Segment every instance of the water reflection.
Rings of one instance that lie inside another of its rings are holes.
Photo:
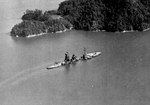
[[[69,64],[64,66],[65,70],[64,68],[65,72],[66,73],[68,74],[70,71],[70,66],[72,65]]]

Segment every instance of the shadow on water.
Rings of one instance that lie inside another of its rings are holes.
[[[64,66],[64,69],[68,75],[69,71],[70,72],[72,66],[73,70],[76,66],[78,62],[74,62],[70,64]]]
[[[64,70],[66,71],[66,74],[68,74],[70,70],[70,64],[64,66]]]
[[[77,62],[74,62],[71,64],[74,68],[76,66]]]

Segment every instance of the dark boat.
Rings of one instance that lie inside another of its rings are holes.
[[[56,68],[67,65],[77,62],[83,59],[82,56],[81,58],[77,58],[76,60],[68,62],[63,61],[61,62],[56,62],[52,65],[47,67],[47,69],[52,69]],[[91,58],[93,58],[97,56],[101,55],[101,52],[94,52],[92,53],[87,53],[86,55],[86,59],[83,60],[93,59]]]

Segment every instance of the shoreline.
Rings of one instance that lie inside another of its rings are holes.
[[[132,32],[142,32],[149,31],[150,29],[150,28],[147,28],[141,31],[135,30],[129,30],[131,31],[125,30],[121,32],[117,32],[119,33],[123,33]]]
[[[46,32],[45,33],[35,34],[26,36],[26,38],[30,38],[38,36],[41,36],[49,33]],[[139,32],[141,31],[128,30],[125,30],[120,32],[118,31],[114,33],[122,33],[135,32]],[[51,33],[61,33],[72,30],[73,28],[72,26],[70,29],[66,29],[62,31],[50,32]],[[96,30],[94,31],[90,31],[93,32],[108,32],[104,30]],[[150,28],[146,28],[148,29],[145,29],[142,31],[141,32],[144,32],[150,30]],[[19,37],[17,34],[15,37]]]
[[[41,36],[49,33],[46,32],[45,33],[35,34],[26,36],[26,38],[30,38],[38,36]],[[50,32],[51,33],[61,33],[72,30],[73,28],[72,26],[70,29],[66,29],[62,31]],[[18,37],[20,36],[15,36]]]
[[[143,30],[144,32],[150,30],[150,28],[145,29]]]
[[[39,36],[40,36],[48,33],[39,33],[41,34],[36,34],[25,36],[28,38]]]
[[[150,29],[150,28],[147,28],[141,31],[135,30],[129,30],[119,31],[113,32],[116,33],[122,33],[135,32],[142,32],[149,31]],[[95,30],[91,32],[102,32],[100,31],[104,32],[108,32],[105,30]]]
[[[37,34],[29,35],[25,38],[30,38],[43,35],[48,34],[48,32],[46,32],[44,33]],[[51,33],[61,33],[72,30],[74,28],[72,27],[68,28],[70,29],[66,29],[62,31],[50,32]],[[18,37],[20,36],[15,36]]]

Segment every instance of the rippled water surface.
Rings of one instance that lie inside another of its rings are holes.
[[[32,9],[38,8],[44,10],[57,8],[59,3],[63,0],[56,1],[52,0],[25,0],[8,0],[4,1],[0,1],[0,13],[2,14],[0,18],[3,21],[0,21],[0,105],[150,105],[150,64],[150,38],[149,31],[145,32],[123,33],[117,33],[97,32],[99,33],[80,31],[70,31],[65,33],[59,34],[49,34],[42,36],[31,38],[16,38],[9,36],[9,32],[12,26],[20,21],[20,17],[27,8]],[[64,59],[64,54],[67,50],[71,54],[75,54],[79,57],[83,52],[83,47],[86,47],[88,52],[97,51],[101,51],[102,55],[88,61],[81,61],[69,66],[62,67],[47,71],[45,68],[49,65],[56,61],[60,61]]]

